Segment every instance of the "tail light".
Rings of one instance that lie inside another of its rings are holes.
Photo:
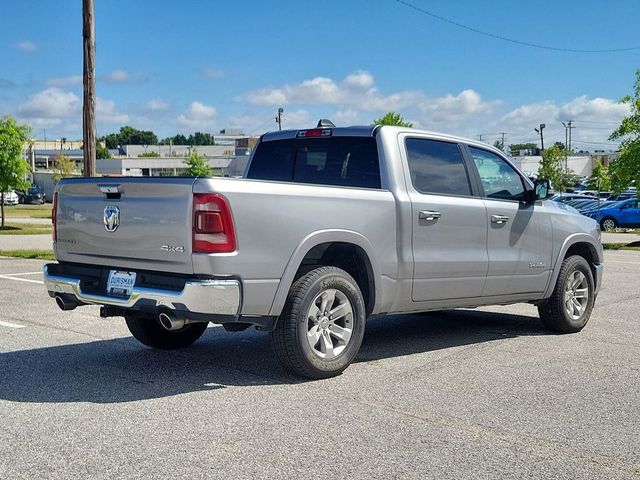
[[[56,191],[53,196],[52,205],[52,212],[51,216],[52,222],[52,236],[53,242],[57,242],[57,212],[58,194]]]
[[[192,249],[193,253],[226,253],[236,251],[236,240],[233,222],[229,205],[226,199],[220,195],[205,193],[205,194],[195,193],[193,199],[193,234]]]

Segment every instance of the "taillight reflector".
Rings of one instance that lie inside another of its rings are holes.
[[[57,212],[58,194],[56,191],[53,196],[52,205],[52,213],[51,217],[52,221],[52,236],[53,242],[57,242]]]
[[[230,208],[227,201],[222,195],[205,193],[207,194],[196,193],[193,197],[193,236],[192,249],[193,253],[226,253],[236,251],[236,240],[234,226]]]

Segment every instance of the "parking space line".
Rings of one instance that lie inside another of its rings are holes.
[[[4,279],[18,281],[32,283],[40,284],[44,284],[44,281],[21,278],[12,276],[4,275],[0,275],[0,279]]]
[[[26,328],[25,327],[24,325],[20,325],[0,320],[0,326],[4,326],[5,327],[18,329],[22,328]]]
[[[16,276],[33,275],[38,274],[42,274],[42,271],[36,271],[38,272],[33,272],[17,273],[7,274],[3,274],[1,275],[12,277]]]

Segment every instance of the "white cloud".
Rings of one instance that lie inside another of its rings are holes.
[[[115,107],[115,103],[111,100],[107,100],[97,97],[96,100],[96,121],[103,123],[126,123],[129,119],[128,115],[117,112]]]
[[[82,105],[81,100],[74,92],[68,92],[56,87],[51,87],[33,95],[18,108],[18,112],[23,118],[42,119],[55,119],[59,121],[62,119],[71,117],[80,114]]]
[[[308,128],[311,126],[315,126],[315,122],[313,125],[311,124],[309,112],[303,109],[300,109],[292,111],[285,111],[282,115],[282,129],[297,129]]]
[[[132,73],[128,71],[122,69],[118,69],[114,70],[107,74],[102,76],[101,79],[105,82],[109,84],[136,83],[147,81],[147,77],[139,73]]]
[[[31,96],[18,107],[18,115],[26,120],[35,127],[43,127],[65,125],[67,126],[81,124],[82,114],[82,99],[74,93],[55,87],[50,87]],[[96,121],[103,123],[123,123],[128,121],[128,116],[117,111],[114,101],[96,97]]]
[[[160,112],[165,111],[169,109],[168,103],[163,100],[159,99],[152,99],[144,104],[143,108],[148,112]]]
[[[224,77],[225,75],[223,71],[222,70],[210,67],[206,67],[206,68],[201,69],[200,73],[204,76],[208,78],[219,79]]]
[[[19,50],[25,53],[32,53],[36,51],[37,49],[37,45],[33,42],[29,40],[25,40],[19,42],[15,44],[15,47]]]
[[[195,100],[189,106],[186,111],[177,117],[176,122],[180,127],[191,129],[210,130],[213,128],[213,123],[216,119],[217,113],[216,109],[212,106],[204,104]]]
[[[81,84],[83,80],[81,75],[73,75],[72,76],[51,78],[47,80],[47,85],[53,87],[64,87],[75,86]]]
[[[404,90],[385,95],[375,86],[375,79],[370,72],[359,70],[348,75],[340,82],[327,77],[317,77],[294,84],[288,84],[278,88],[264,88],[249,92],[240,98],[253,105],[262,106],[303,105],[338,105],[339,109],[335,118],[341,123],[351,123],[362,118],[361,112],[384,112],[418,108],[416,112],[426,125],[440,122],[448,125],[456,121],[460,121],[471,115],[490,112],[498,102],[485,102],[478,93],[469,89],[455,95],[450,94],[439,98],[433,98],[419,90]],[[370,123],[371,119],[364,123]]]

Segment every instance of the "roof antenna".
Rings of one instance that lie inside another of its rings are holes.
[[[318,122],[316,129],[317,128],[334,128],[336,127],[330,120],[326,119],[320,119]]]

